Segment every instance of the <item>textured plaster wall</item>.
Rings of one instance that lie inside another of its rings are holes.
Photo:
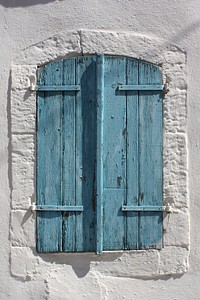
[[[1,77],[0,99],[1,145],[0,143],[1,174],[0,189],[1,193],[0,212],[1,245],[0,299],[179,299],[200,299],[199,282],[200,278],[199,229],[200,193],[199,122],[199,72],[200,20],[199,15],[200,5],[199,1],[177,1],[173,3],[165,0],[157,1],[106,0],[100,1],[20,1],[0,1]],[[107,254],[100,257],[93,255],[38,255],[35,251],[35,215],[27,209],[34,199],[34,121],[35,95],[30,93],[28,89],[30,76],[35,74],[36,66],[67,55],[84,54],[96,52],[122,54],[144,59],[162,66],[164,77],[169,83],[170,91],[164,101],[164,126],[165,130],[164,145],[164,201],[172,203],[175,213],[165,217],[164,227],[165,231],[164,240],[165,248],[160,252],[156,251]],[[190,214],[190,242],[188,236]]]

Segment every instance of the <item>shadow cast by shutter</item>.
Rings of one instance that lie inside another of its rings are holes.
[[[83,229],[83,252],[92,251],[96,251],[96,208],[96,183],[95,179],[96,165],[96,146],[97,140],[96,134],[97,130],[96,113],[96,63],[94,58],[86,69],[81,78],[82,111],[83,132],[82,135],[82,170],[83,174],[82,187],[82,204],[84,208],[83,215],[82,223]]]
[[[102,269],[106,270],[106,274],[115,277],[113,273],[114,269],[112,265],[108,266],[106,263],[121,262],[121,256],[123,255],[123,251],[119,252],[108,252],[101,255],[97,255],[93,253],[69,253],[65,254],[65,253],[60,254],[56,253],[48,254],[39,254],[32,248],[33,255],[40,258],[44,261],[48,263],[60,265],[67,265],[71,266],[74,272],[78,278],[82,278],[86,276],[92,267],[95,271],[102,273]],[[166,281],[172,279],[180,279],[185,274],[172,274],[170,275],[162,274],[146,276],[138,275],[129,275],[125,276],[117,274],[117,278],[129,278],[140,279],[144,281],[149,281],[149,280],[153,281],[162,280]],[[104,264],[104,267],[97,268],[99,264]]]
[[[5,0],[0,0],[0,5],[6,8],[10,8],[23,7],[33,6],[43,4],[47,4],[51,2],[59,2],[64,0],[33,0],[29,1],[25,0],[13,0],[9,1]]]

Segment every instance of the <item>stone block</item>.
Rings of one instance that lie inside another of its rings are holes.
[[[180,91],[170,91],[165,97],[163,101],[164,107],[163,111],[164,111],[163,115],[164,121],[164,127],[165,133],[175,133],[179,132],[184,133],[186,132],[186,123],[187,111],[186,104],[187,106],[186,99],[186,92],[184,91],[178,90]]]
[[[81,42],[83,53],[102,53],[114,55],[119,55],[132,57],[149,61],[159,64],[164,60],[162,58],[163,54],[162,45],[161,41],[151,37],[137,34],[133,34],[128,32],[124,33],[125,32],[118,32],[96,31],[91,31],[83,30],[80,32],[81,38]]]
[[[18,56],[16,57],[14,61],[16,65],[21,64],[31,64],[40,65],[59,58],[63,58],[63,57],[77,54],[81,54],[80,36],[78,31],[68,31],[67,34],[61,35],[62,34],[57,34],[43,41],[29,47]]]
[[[37,67],[34,63],[34,65],[13,65],[12,68],[11,76],[12,80],[12,91],[17,90],[29,90],[30,84],[30,77],[35,78],[36,80],[36,75]]]
[[[35,145],[35,135],[33,134],[13,134],[12,137],[12,151],[16,154],[18,154],[26,157],[24,158],[27,162],[28,157],[30,157],[26,155],[29,153],[31,155],[29,160],[34,161]]]
[[[157,274],[159,261],[158,256],[158,250],[150,250],[146,251],[140,250],[142,251],[132,251],[122,252],[104,253],[101,262],[94,268],[103,274],[111,276],[124,277],[150,276],[154,276]]]
[[[27,278],[31,279],[33,273],[35,269],[35,265],[36,261],[34,256],[30,248],[26,247],[11,247],[11,273],[12,275],[17,277],[26,279]]]
[[[36,215],[32,211],[26,210],[28,211],[20,210],[15,210],[17,211],[12,211],[11,216],[11,227],[10,231],[11,241],[12,246],[31,247],[35,247],[36,243],[35,238],[35,219]]]
[[[160,251],[160,253],[159,274],[181,274],[187,272],[189,265],[188,259],[189,255],[189,250],[186,248],[179,247],[175,247],[171,246],[173,247],[166,247]]]
[[[163,223],[164,237],[163,236],[165,246],[172,246],[189,247],[189,215],[187,212],[183,212],[179,211],[179,212],[170,213],[165,216]]]
[[[34,133],[35,129],[36,115],[36,94],[34,93],[30,93],[29,89],[25,90],[14,90],[12,91],[11,100],[11,131],[15,133],[26,133],[31,132],[29,133]]]
[[[28,209],[31,204],[32,199],[33,201],[35,190],[34,184],[35,169],[33,152],[28,150],[22,152],[24,153],[14,153],[13,151],[12,158],[12,207],[16,209]]]
[[[174,64],[185,64],[186,60],[186,56],[184,52],[178,51],[166,51],[164,54],[164,58],[167,63]]]
[[[170,84],[170,89],[176,90],[177,89],[183,90],[187,90],[187,85],[185,68],[185,64],[169,64],[164,63],[163,66],[163,72],[164,74],[167,78],[167,80]]]
[[[187,151],[186,134],[173,134],[165,134],[164,137],[163,163],[163,170],[164,200],[164,204],[171,203],[175,203],[176,208],[181,206],[188,207],[188,189],[187,182],[188,178],[187,167]]]

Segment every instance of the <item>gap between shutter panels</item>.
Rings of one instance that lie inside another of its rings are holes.
[[[135,60],[131,60],[129,61],[133,61]],[[137,61],[136,60],[136,62],[137,62]],[[127,95],[127,97],[128,97],[128,96]],[[126,99],[126,101],[127,101],[127,100]],[[126,103],[126,105],[127,105],[127,104]],[[129,214],[130,214],[130,213],[129,212]],[[136,214],[137,214],[137,213],[136,212]],[[133,232],[133,229],[132,230]]]

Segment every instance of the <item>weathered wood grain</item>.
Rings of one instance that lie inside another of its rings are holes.
[[[96,187],[97,191],[96,195],[96,252],[100,254],[103,250],[103,179],[103,152],[104,146],[103,148],[104,125],[104,55],[97,55],[97,68],[96,72],[97,76],[97,139],[96,162]]]
[[[61,92],[45,92],[38,95],[37,110],[38,121],[37,134],[37,204],[53,204],[57,205],[62,204],[61,199],[61,184],[62,180],[61,169],[61,160],[62,142],[61,138],[62,126],[61,122],[62,108],[62,97]],[[37,248],[38,252],[57,252],[62,250],[62,212],[37,212],[37,228],[38,232],[37,239]],[[59,85],[62,79],[62,61],[61,61],[44,66],[41,76],[40,84],[57,84]]]
[[[76,93],[72,91],[73,92],[64,92],[63,97],[62,130],[63,128],[62,135],[63,140],[62,159],[62,201],[63,205],[76,205],[75,194],[76,196],[76,174],[75,170],[76,162],[75,158],[76,148],[75,133],[76,123],[75,125],[76,117]],[[63,215],[63,251],[70,252],[75,252],[75,230],[76,222],[75,218],[76,214],[75,212],[64,212]],[[75,58],[71,58],[63,61],[63,85],[75,85],[75,73],[76,63]]]
[[[138,125],[139,131],[139,158],[138,156],[139,164],[139,205],[158,205],[162,206],[162,93],[150,91],[147,92],[139,91],[139,121]],[[162,242],[162,212],[140,212],[139,225],[139,249],[147,248],[151,247],[156,248],[161,248]],[[139,84],[161,84],[162,80],[160,70],[156,67],[150,64],[143,62],[139,62]]]
[[[127,158],[126,162],[127,166],[127,198],[126,205],[138,205],[138,112],[138,91],[128,91],[127,94],[127,107],[126,105],[127,113]],[[126,240],[125,249],[138,249],[138,212],[126,212]],[[126,71],[127,79],[127,85],[138,85],[138,60],[128,59],[127,57],[127,67]]]
[[[103,151],[104,169],[104,191],[103,195],[104,201],[104,233],[103,250],[111,250],[124,249],[125,235],[125,214],[121,211],[121,207],[126,197],[126,92],[117,90],[117,85],[126,83],[126,58],[105,57],[105,67],[104,80],[105,84],[104,93],[104,136],[103,141],[104,147]]]

